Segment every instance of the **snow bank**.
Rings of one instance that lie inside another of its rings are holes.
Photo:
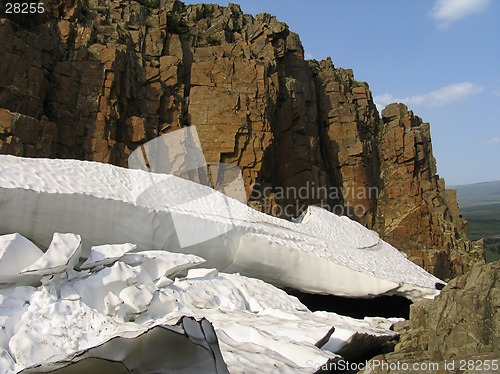
[[[386,294],[398,294],[414,300],[438,294],[435,285],[441,281],[406,259],[405,255],[379,238],[378,234],[344,217],[339,217],[320,208],[312,207],[296,222],[290,222],[263,214],[210,188],[170,175],[149,173],[141,170],[129,170],[105,164],[67,160],[28,159],[0,155],[0,234],[18,232],[42,247],[49,246],[52,232],[73,232],[82,236],[83,256],[88,257],[92,246],[127,242],[136,243],[138,252],[153,248],[192,254],[204,258],[208,267],[231,273],[235,272],[263,279],[276,285],[293,288],[306,292],[358,297],[371,297]]]
[[[386,327],[392,324],[387,320],[358,320],[324,312],[311,312],[295,298],[265,282],[235,274],[218,273],[215,269],[190,269],[204,260],[198,257],[155,250],[139,253],[127,252],[134,244],[109,245],[93,249],[100,263],[88,270],[77,270],[67,266],[75,263],[80,241],[79,235],[55,233],[50,248],[58,248],[58,261],[35,261],[38,274],[46,274],[38,285],[20,287],[5,285],[0,291],[0,373],[41,373],[45,372],[68,373],[77,370],[93,372],[138,370],[142,373],[164,372],[259,373],[267,372],[314,373],[318,367],[341,358],[336,352],[341,351],[355,341],[357,345],[376,348],[397,335]],[[179,278],[167,274],[175,274],[181,268],[189,271],[187,277]],[[34,245],[26,240],[18,249],[20,253]],[[151,266],[151,259],[162,260],[158,267]],[[108,261],[103,261],[107,253],[111,254]]]

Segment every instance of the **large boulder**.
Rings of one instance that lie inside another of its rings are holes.
[[[412,305],[410,311],[410,320],[395,325],[395,330],[401,332],[401,339],[395,348],[395,352],[374,358],[367,366],[365,373],[398,373],[403,364],[413,365],[419,363],[438,364],[440,370],[447,372],[461,368],[470,372],[474,369],[483,372],[496,372],[500,363],[500,301],[500,261],[481,265],[477,265],[469,272],[452,280],[434,300],[425,300]]]

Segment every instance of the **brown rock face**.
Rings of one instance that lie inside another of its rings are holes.
[[[462,372],[467,369],[471,372],[477,372],[471,369],[493,373],[498,371],[490,366],[494,359],[497,365],[500,352],[500,261],[482,265],[477,265],[469,272],[451,281],[435,300],[425,300],[412,305],[410,309],[410,320],[395,325],[395,330],[401,333],[400,341],[396,346],[394,352],[374,359],[385,362],[387,370],[382,370],[381,365],[370,373],[395,373],[404,372],[389,368],[397,368],[396,363],[402,364],[407,362],[410,366],[416,363],[429,362],[438,363],[442,373],[454,372]],[[469,361],[474,362],[474,366],[466,366]],[[490,365],[481,369],[482,365]],[[448,367],[443,366],[447,361]],[[450,370],[454,364],[454,370]]]
[[[459,213],[454,193],[444,188],[444,181],[438,178],[430,142],[429,126],[401,105],[390,105],[379,118],[367,84],[355,81],[351,70],[335,68],[332,61],[305,61],[299,37],[270,15],[262,14],[255,17],[243,14],[238,6],[199,5],[187,6],[176,0],[54,0],[45,2],[45,15],[0,19],[0,148],[0,152],[30,157],[78,158],[127,166],[127,158],[138,146],[158,136],[186,126],[195,125],[208,163],[231,163],[241,168],[250,204],[258,209],[286,218],[298,216],[308,204],[316,204],[351,217],[380,232],[383,238],[408,253],[411,259],[440,277],[447,278],[466,271],[474,262],[483,261],[481,248],[475,248],[467,238],[466,226]]]
[[[379,130],[378,143],[380,162],[380,193],[377,207],[376,230],[388,241],[405,250],[411,260],[434,273],[446,278],[466,271],[483,250],[481,246],[470,242],[464,234],[466,230],[466,223],[460,215],[456,199],[456,190],[446,190],[444,180],[436,176],[436,162],[433,156],[429,125],[416,116],[402,104],[391,104],[382,111],[382,119]]]
[[[331,178],[333,185],[338,186],[342,189],[342,198],[340,202],[349,216],[354,217],[369,228],[373,228],[375,221],[375,214],[380,184],[378,174],[377,134],[379,125],[379,117],[367,84],[355,81],[352,70],[335,69],[331,60],[310,63],[315,74],[318,100],[319,124],[328,173]]]

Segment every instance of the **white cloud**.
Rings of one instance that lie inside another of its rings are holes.
[[[490,4],[492,0],[435,0],[434,8],[431,11],[431,15],[438,23],[439,27],[444,28],[457,21],[472,15],[480,13],[486,10]]]
[[[445,105],[465,100],[472,96],[476,95],[483,91],[486,87],[467,82],[463,82],[442,87],[440,89],[426,93],[402,98],[393,96],[392,94],[386,93],[382,95],[375,96],[374,100],[379,110],[388,104],[398,102],[411,106],[425,106],[431,108]]]
[[[500,143],[500,138],[496,137],[498,138],[493,138],[486,141],[483,143],[493,144]]]

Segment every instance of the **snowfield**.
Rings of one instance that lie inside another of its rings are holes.
[[[314,373],[323,366],[340,360],[344,354],[368,350],[376,351],[398,335],[389,329],[398,319],[373,318],[355,319],[324,311],[312,312],[297,299],[277,287],[291,288],[304,292],[364,298],[386,295],[400,295],[415,300],[438,295],[437,284],[443,282],[406,259],[405,255],[379,238],[378,234],[345,217],[341,217],[312,206],[294,222],[271,217],[208,187],[170,175],[125,169],[104,164],[71,160],[28,159],[1,155],[0,160],[0,374],[97,372],[136,373]]]
[[[93,247],[90,258],[99,259],[86,264],[87,271],[72,268],[81,243],[80,235],[55,233],[50,248],[30,265],[11,277],[12,285],[4,284],[0,291],[0,373],[32,373],[53,372],[62,373],[91,368],[93,372],[114,369],[118,372],[133,370],[142,373],[175,372],[232,373],[297,372],[312,373],[319,367],[341,358],[337,353],[347,348],[352,349],[380,346],[397,335],[389,327],[395,320],[371,318],[360,320],[325,312],[311,312],[295,298],[265,282],[235,274],[220,273],[216,270],[196,267],[205,261],[199,257],[163,251],[129,252],[136,248],[130,243]],[[31,251],[34,245],[21,235],[0,236],[0,265],[6,266],[23,261],[24,249]],[[31,284],[16,287],[17,283]]]
[[[139,251],[158,249],[200,256],[206,260],[206,266],[227,272],[258,278],[280,287],[290,287],[304,292],[328,294],[352,297],[368,297],[396,294],[415,300],[426,297],[431,298],[437,294],[436,283],[444,283],[406,259],[405,255],[379,238],[378,234],[345,217],[340,217],[320,208],[310,207],[295,223],[280,219],[256,211],[242,203],[210,188],[170,175],[121,168],[106,164],[68,160],[30,159],[0,155],[0,234],[20,233],[42,248],[47,248],[55,232],[79,234],[82,238],[82,258],[89,257],[90,247],[112,243],[134,243]]]

